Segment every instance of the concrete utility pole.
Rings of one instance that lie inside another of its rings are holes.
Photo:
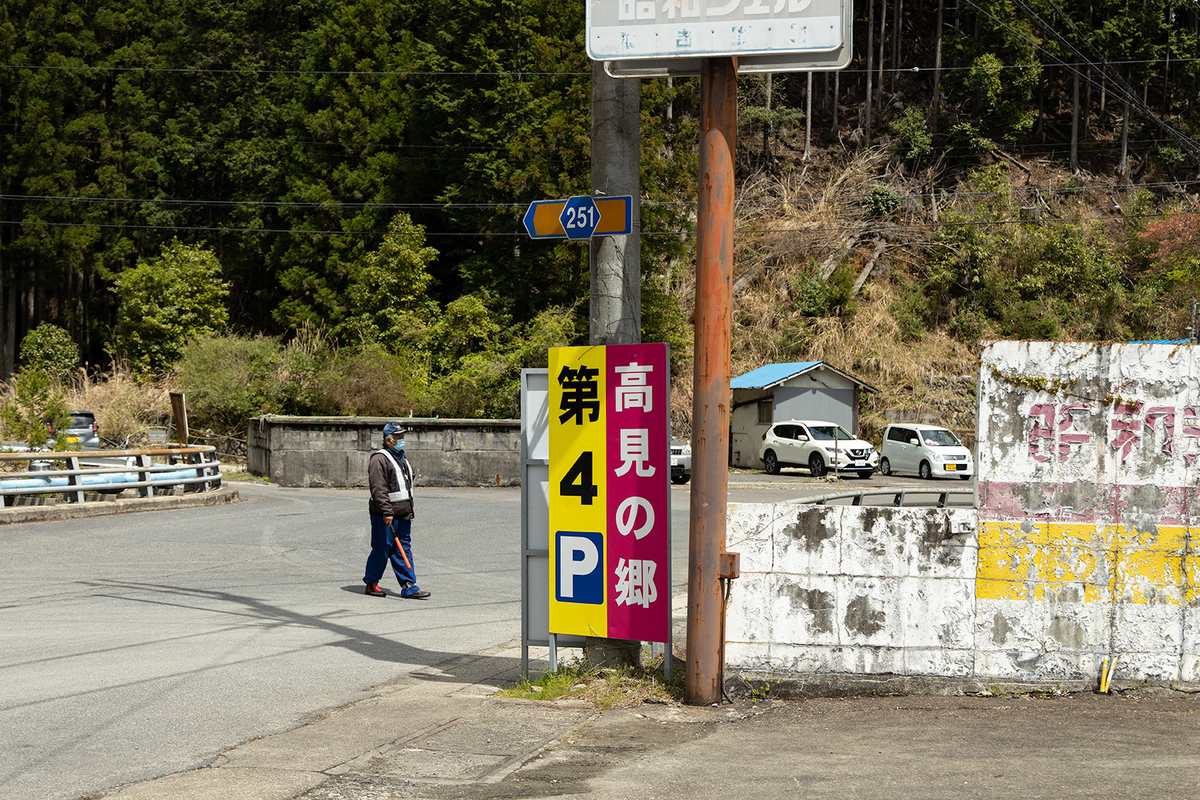
[[[636,344],[641,342],[640,274],[640,220],[638,199],[640,194],[640,82],[636,79],[613,79],[605,73],[602,62],[592,62],[591,132],[592,136],[591,189],[593,197],[632,195],[632,232],[626,236],[597,236],[590,239],[590,345]]]
[[[729,58],[713,58],[702,61],[697,276],[694,334],[694,393],[692,423],[693,472],[690,510],[686,685],[685,699],[694,704],[719,702],[722,696],[721,675],[723,668],[723,614],[720,559],[725,547],[727,512],[729,404],[731,360],[731,310],[737,96],[736,60]]]
[[[602,346],[641,343],[640,268],[640,82],[636,79],[614,79],[607,75],[601,62],[593,62],[591,80],[591,189],[593,197],[632,195],[632,230],[629,235],[592,237],[589,244],[590,290],[589,344]],[[588,637],[584,657],[595,667],[640,661],[640,641]]]

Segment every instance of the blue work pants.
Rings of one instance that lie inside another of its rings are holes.
[[[401,594],[406,595],[419,591],[419,587],[416,583],[411,544],[411,532],[412,520],[403,520],[393,519],[390,531],[385,524],[383,516],[371,514],[370,518],[371,522],[371,551],[368,557],[363,581],[367,584],[377,583],[382,578],[389,560],[400,584]],[[407,564],[396,544],[398,538],[408,559]]]

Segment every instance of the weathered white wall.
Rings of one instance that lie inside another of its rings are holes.
[[[727,624],[727,663],[730,668],[802,673],[885,673],[1046,681],[1096,677],[1104,658],[1118,658],[1117,678],[1200,682],[1200,372],[1200,348],[1187,345],[1106,345],[995,341],[983,348],[978,393],[978,510],[730,505],[728,549],[742,552],[742,576],[734,585]]]
[[[726,622],[726,663],[729,668],[786,672],[881,673],[966,676],[972,672],[973,598],[976,558],[974,509],[947,509],[835,506],[792,506],[780,504],[730,504],[727,548],[741,553],[741,577],[734,582]]]
[[[1119,676],[1144,679],[1200,681],[1197,538],[1200,436],[1197,346],[1181,345],[994,342],[983,348],[979,386],[978,436],[980,551],[976,591],[979,670],[993,675],[1050,678],[1098,672],[1103,657],[1120,657]]]

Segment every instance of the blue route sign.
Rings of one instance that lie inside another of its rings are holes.
[[[578,196],[565,199],[532,202],[523,218],[524,227],[533,239],[561,239],[584,240],[597,236],[629,235],[632,231],[633,197],[628,195],[598,197]]]
[[[575,240],[591,238],[600,221],[600,212],[591,196],[574,196],[568,199],[560,215],[560,221],[567,238]]]

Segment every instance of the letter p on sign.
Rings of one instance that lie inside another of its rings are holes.
[[[559,531],[556,535],[557,544],[556,597],[558,601],[589,604],[603,604],[603,571],[600,567],[603,548],[603,537],[600,533]]]

